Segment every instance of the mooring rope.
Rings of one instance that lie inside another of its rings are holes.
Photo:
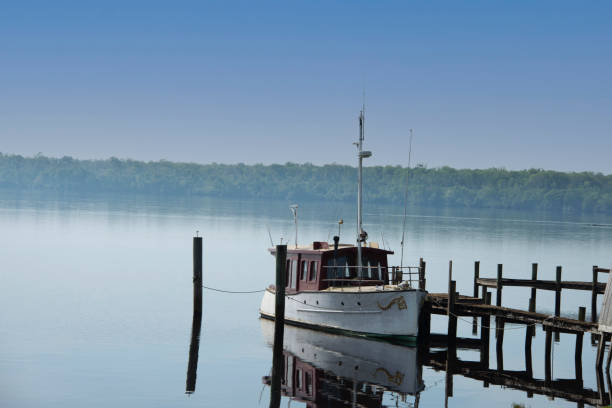
[[[265,291],[266,289],[257,290],[245,291],[234,291],[222,289],[215,288],[203,285],[202,286],[202,287],[208,290],[224,293],[233,294],[245,294],[260,293]]]

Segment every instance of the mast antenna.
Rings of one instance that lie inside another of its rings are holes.
[[[297,212],[298,208],[298,204],[294,204],[290,206],[290,208],[294,218],[295,228],[295,248],[299,247],[298,246],[298,214]]]
[[[400,266],[400,270],[403,270],[404,242],[405,238],[405,234],[407,214],[408,187],[408,183],[411,167],[411,155],[413,135],[413,129],[410,129],[409,146],[408,169],[407,177],[406,179],[404,207],[403,224],[402,228],[401,251]]]
[[[362,165],[363,159],[371,156],[373,154],[369,151],[364,151],[363,149],[365,113],[365,101],[359,116],[359,138],[357,143],[353,143],[357,146],[358,152],[358,196],[357,227],[357,259],[358,275],[361,279],[363,274],[362,267],[362,242],[365,243],[367,239],[367,234],[362,227],[362,184],[363,186]],[[364,92],[364,99],[365,97],[365,90]]]

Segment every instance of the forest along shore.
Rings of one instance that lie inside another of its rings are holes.
[[[175,163],[163,160],[146,162],[127,159],[80,160],[69,157],[53,158],[40,155],[28,157],[0,153],[0,190],[34,191],[120,193],[166,194],[251,199],[265,198],[310,201],[324,200],[339,201],[354,200],[354,167],[332,164],[322,166],[292,163],[267,165]],[[612,215],[612,175],[588,172],[570,173],[537,169],[510,171],[503,169],[456,169],[448,167],[430,168],[420,165],[413,168],[397,166],[372,166],[364,169],[365,199],[371,202],[390,203],[403,203],[408,185],[408,204],[442,207],[561,211],[576,213],[595,213]]]

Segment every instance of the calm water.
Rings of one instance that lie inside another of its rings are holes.
[[[0,405],[8,407],[67,407],[268,406],[269,390],[261,381],[271,370],[271,354],[257,314],[261,294],[234,295],[204,291],[204,314],[196,393],[184,395],[192,316],[191,239],[197,229],[204,238],[204,285],[235,290],[261,289],[274,281],[274,259],[266,252],[270,244],[269,231],[275,244],[293,238],[294,231],[288,203],[209,200],[104,199],[20,197],[6,194],[0,196]],[[591,265],[612,265],[612,220],[604,217],[577,217],[508,212],[430,210],[414,208],[408,210],[405,263],[416,264],[421,256],[427,261],[428,290],[446,292],[448,261],[452,259],[459,292],[470,294],[474,260],[481,260],[481,276],[494,277],[497,263],[503,263],[505,276],[530,277],[531,262],[539,262],[541,279],[553,279],[556,265],[563,265],[563,279],[591,280]],[[535,395],[529,400],[524,392],[493,386],[484,389],[481,382],[454,375],[454,394],[448,406],[511,406],[512,401],[532,406],[576,406],[569,402]],[[342,241],[352,242],[354,209],[347,204],[302,204],[300,210],[299,241],[325,240],[337,232],[337,219],[343,217]],[[402,207],[367,207],[364,224],[371,238],[397,250],[390,263],[399,264],[399,244],[402,227]],[[420,407],[437,407],[444,404],[444,374],[427,367],[421,369],[425,389],[420,396]],[[573,336],[563,335],[554,348],[554,377],[574,378]],[[523,330],[507,330],[504,344],[505,370],[524,370]],[[562,314],[575,315],[579,306],[590,305],[589,293],[563,291]],[[585,387],[596,389],[594,365],[595,351],[586,337],[583,358]],[[534,377],[543,378],[544,333],[539,329],[533,344]],[[527,308],[529,289],[504,289],[504,305]],[[551,311],[554,303],[553,293],[538,292],[538,310]],[[443,332],[447,323],[441,318],[432,320],[432,332]],[[459,335],[470,336],[471,324],[459,321]],[[395,406],[394,394],[384,393],[383,404]],[[478,359],[477,352],[459,352],[461,358]],[[415,400],[410,396],[398,406],[410,406]],[[495,366],[494,342],[491,351],[491,367]],[[293,400],[291,406],[306,406]]]

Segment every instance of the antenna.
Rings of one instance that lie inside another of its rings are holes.
[[[298,204],[294,204],[290,206],[290,208],[294,218],[295,228],[295,248],[299,247],[298,246],[298,214],[297,212],[298,208]]]
[[[267,230],[268,230],[269,237],[271,244],[272,247],[274,247],[274,245],[271,233],[269,226],[267,226]]]
[[[411,157],[413,134],[413,128],[410,129],[409,144],[408,171],[407,174],[406,181],[404,209],[403,221],[402,230],[401,247],[400,270],[403,270],[404,242],[405,238],[405,233],[407,213],[408,188],[408,183],[411,167]]]
[[[409,144],[409,150],[408,165],[409,170],[411,167],[411,156],[412,146],[413,134],[413,130],[412,128],[408,131],[410,131]]]
[[[357,259],[358,275],[361,279],[363,273],[362,268],[362,242],[365,243],[367,239],[367,234],[362,227],[362,193],[363,177],[362,175],[363,159],[371,156],[373,154],[369,151],[362,150],[364,137],[365,107],[365,102],[359,116],[359,139],[357,143],[353,143],[357,146],[358,152],[358,194],[357,199],[358,203],[357,212]]]

